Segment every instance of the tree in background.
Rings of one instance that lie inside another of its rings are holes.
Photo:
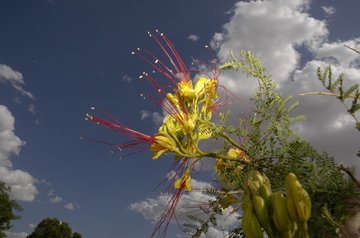
[[[33,233],[27,236],[27,238],[82,238],[82,234],[75,232],[72,235],[72,230],[69,226],[68,223],[64,222],[61,221],[56,218],[45,218],[38,224]]]
[[[11,189],[9,186],[5,186],[5,182],[0,182],[0,237],[6,237],[6,235],[1,231],[8,230],[13,226],[10,223],[11,219],[12,220],[20,219],[20,216],[16,215],[13,212],[13,208],[17,211],[21,211],[24,209],[13,200],[10,200],[9,195],[11,191]]]

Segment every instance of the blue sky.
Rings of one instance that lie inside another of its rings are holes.
[[[229,51],[250,50],[264,60],[267,70],[279,84],[279,91],[285,95],[293,94],[302,103],[297,113],[306,115],[308,120],[295,125],[294,129],[305,139],[311,142],[321,151],[325,150],[347,165],[360,165],[355,155],[358,149],[359,136],[351,118],[347,116],[346,111],[336,99],[318,96],[298,96],[298,94],[323,89],[316,78],[316,68],[332,64],[335,76],[344,71],[349,83],[354,83],[360,80],[359,56],[341,46],[345,43],[360,50],[360,36],[356,29],[356,23],[360,21],[358,11],[360,4],[356,1],[317,1],[295,0],[239,1],[196,0],[170,1],[158,0],[153,1],[137,0],[123,2],[112,0],[28,0],[3,0],[0,4],[0,178],[13,188],[13,196],[25,209],[8,234],[11,238],[24,237],[45,217],[55,217],[69,223],[73,230],[79,232],[86,238],[105,237],[149,237],[156,225],[152,223],[159,215],[159,210],[153,208],[164,205],[164,197],[158,196],[168,185],[161,185],[154,191],[156,187],[165,177],[173,161],[168,156],[152,162],[149,152],[142,152],[119,160],[127,152],[110,154],[111,146],[79,139],[83,136],[119,143],[127,140],[90,122],[84,121],[85,115],[94,106],[104,109],[130,127],[147,134],[156,133],[156,121],[163,116],[161,108],[154,107],[152,101],[141,99],[140,93],[156,94],[147,82],[137,78],[144,71],[151,71],[151,67],[140,58],[130,54],[138,47],[144,48],[158,55],[162,54],[155,42],[147,35],[147,31],[159,30],[165,33],[188,65],[195,59],[210,60],[211,56],[203,45],[211,44],[219,63],[228,60]],[[255,87],[254,82],[237,72],[223,72],[219,81],[246,101]],[[194,182],[197,188],[209,187],[209,176],[198,175]],[[174,225],[169,232],[169,237],[187,237]],[[187,194],[184,199],[207,200],[206,194]],[[212,229],[209,237],[219,237],[220,231]],[[234,105],[233,110],[247,110],[239,105]],[[204,162],[204,169],[211,168],[211,162]],[[230,217],[225,225],[233,223]]]

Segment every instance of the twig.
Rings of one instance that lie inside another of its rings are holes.
[[[340,97],[340,94],[335,93],[321,92],[309,92],[307,93],[298,94],[301,96],[308,95],[320,94],[323,95],[333,96]],[[356,96],[351,94],[346,97],[348,98],[356,98]],[[360,99],[360,96],[357,97]]]
[[[349,46],[344,44],[344,46],[356,52],[356,53],[360,53],[360,51],[356,50],[357,49],[352,48]]]
[[[354,175],[349,167],[347,168],[344,167],[342,162],[341,162],[339,167],[338,165],[338,170],[341,170],[348,174],[348,175],[359,188],[360,186],[360,182]]]
[[[215,193],[220,194],[224,194],[222,195],[231,194],[242,194],[245,192],[243,191],[227,191],[229,192],[222,191],[218,191]],[[205,192],[206,194],[207,190],[193,190],[190,192]]]

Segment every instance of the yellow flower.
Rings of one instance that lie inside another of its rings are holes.
[[[185,97],[187,99],[192,99],[196,96],[195,94],[195,90],[193,88],[193,84],[191,80],[187,82],[181,81],[183,82],[178,83],[178,87],[181,95]]]
[[[246,157],[246,155],[242,150],[238,149],[231,149],[227,152],[227,156],[236,158],[241,157]]]
[[[154,138],[155,142],[151,145],[150,149],[152,152],[152,159],[158,159],[159,157],[160,156],[165,153],[174,152],[176,153],[178,151],[177,148],[176,143],[172,138],[168,136],[159,135]]]
[[[206,95],[210,98],[218,98],[217,93],[217,83],[218,81],[214,79],[208,79],[206,82],[206,91],[208,95]]]
[[[215,166],[215,170],[218,174],[222,173],[228,168],[229,168],[228,164],[222,159],[217,159],[216,162]]]
[[[214,100],[210,98],[211,99],[206,99],[206,100],[202,106],[201,110],[202,114],[206,120],[210,120],[212,116],[212,112],[211,107],[215,102]]]
[[[198,80],[196,84],[195,83],[195,87],[194,89],[195,93],[198,98],[204,94],[205,93],[205,89],[204,89],[207,79],[203,77],[198,77]]]
[[[212,132],[209,127],[209,126],[202,124],[201,123],[198,127],[198,140],[202,140],[210,138],[212,134]]]
[[[192,187],[190,183],[191,179],[191,177],[190,172],[186,171],[185,172],[182,176],[182,177],[175,181],[174,186],[174,188],[181,188],[181,189],[185,188],[190,192],[192,189]]]

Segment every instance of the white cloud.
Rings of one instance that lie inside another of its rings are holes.
[[[36,110],[34,104],[30,104],[29,106],[29,110],[28,108],[29,112],[31,112],[32,114],[36,114]]]
[[[77,203],[69,203],[65,205],[64,206],[64,207],[70,210],[73,210],[77,208],[81,208],[80,207]]]
[[[123,75],[122,77],[122,81],[131,82],[132,80],[132,78],[131,77],[127,75]]]
[[[285,0],[276,0],[272,1],[261,1],[239,2],[235,5],[234,13],[229,22],[224,25],[222,33],[216,33],[210,45],[218,47],[218,57],[221,63],[225,62],[229,60],[229,53],[231,49],[236,53],[242,50],[250,50],[263,60],[269,73],[278,81],[288,80],[290,75],[299,65],[300,54],[296,50],[296,46],[304,45],[310,48],[316,47],[326,38],[328,33],[325,22],[314,19],[305,12],[309,5],[309,1],[299,0],[283,1]],[[238,92],[249,90],[244,87],[242,91],[238,85]],[[230,87],[233,80],[228,79]],[[251,82],[247,81],[246,85]]]
[[[215,198],[213,196],[199,192],[191,192],[183,194],[179,201],[178,205],[175,212],[176,216],[170,222],[174,224],[182,224],[186,222],[192,222],[186,215],[197,215],[201,219],[208,219],[207,215],[202,213],[198,206],[207,206],[209,200],[213,200]],[[162,213],[167,205],[172,194],[163,194],[155,198],[147,198],[146,200],[136,203],[132,203],[129,208],[142,214],[146,220],[152,220],[152,223],[155,223],[159,221],[162,215]],[[237,212],[231,213],[233,208],[225,209],[223,216],[217,216],[219,222],[219,226],[225,228],[225,230],[235,223],[236,223],[236,217],[240,215]],[[202,189],[213,187],[208,183],[192,179],[191,182],[194,189]],[[218,237],[217,234],[224,234],[213,227],[209,232],[206,237]]]
[[[346,68],[360,67],[360,55],[349,49],[343,46],[347,45],[353,48],[360,48],[360,37],[351,40],[326,43],[322,44],[318,49],[314,49],[314,53],[315,53],[317,58],[319,58],[327,62],[334,64],[338,67],[340,66]]]
[[[53,196],[54,195],[54,191],[56,190],[52,189],[48,192],[48,196]]]
[[[57,197],[50,198],[49,202],[50,201],[52,203],[59,203],[63,201],[64,200],[60,197],[56,196]]]
[[[151,118],[155,125],[159,126],[162,125],[164,117],[165,116],[160,115],[160,113],[156,112],[151,112],[146,110],[142,110],[140,111],[141,115],[141,120],[145,120],[147,118]]]
[[[197,41],[201,38],[197,35],[192,34],[188,36],[188,39],[192,41]]]
[[[336,11],[336,9],[332,6],[327,7],[323,6],[321,6],[322,10],[328,15],[333,15]]]
[[[0,106],[0,166],[4,166],[11,167],[12,165],[10,161],[10,157],[12,154],[19,155],[20,149],[21,146],[25,145],[26,142],[20,140],[20,138],[15,135],[14,132],[14,124],[15,120],[11,113],[5,106],[1,105]]]
[[[23,95],[28,97],[31,99],[35,99],[35,98],[32,93],[29,92],[22,88],[24,87],[20,86],[25,84],[23,77],[21,73],[14,70],[10,67],[6,65],[2,64],[0,64],[0,83],[6,84],[4,83],[10,83],[12,87],[13,87]]]
[[[360,77],[359,60],[359,55],[343,46],[344,44],[360,49],[360,37],[352,39],[339,40],[335,42],[330,42],[326,39],[329,33],[325,21],[316,19],[307,13],[310,1],[306,0],[275,0],[271,1],[260,1],[240,2],[236,3],[233,13],[228,23],[223,26],[223,31],[214,34],[211,45],[219,51],[217,55],[220,64],[230,60],[229,53],[231,49],[237,57],[240,50],[249,50],[263,60],[266,71],[278,85],[278,89],[285,97],[291,94],[295,96],[295,100],[300,100],[301,106],[294,113],[307,115],[308,121],[296,123],[297,130],[302,138],[310,142],[321,151],[327,151],[336,158],[350,165],[358,162],[355,155],[358,149],[358,133],[354,128],[354,122],[347,115],[346,110],[336,98],[325,96],[298,96],[298,94],[311,91],[326,91],[317,77],[316,73],[317,67],[325,67],[332,63],[333,75],[336,79],[340,73],[345,72],[345,84],[350,85],[357,83]],[[248,100],[257,86],[257,81],[252,78],[248,78],[240,72],[225,71],[221,74],[220,83],[225,86],[244,100]],[[300,45],[302,50],[306,49],[315,57],[307,62],[304,66],[300,68],[301,53],[299,49]],[[249,111],[246,107],[235,104],[229,107],[235,110],[232,114]]]
[[[28,173],[20,170],[12,170],[12,164],[10,160],[12,154],[19,155],[21,146],[25,145],[25,142],[20,140],[21,139],[14,134],[14,126],[15,120],[10,111],[4,106],[0,104],[0,180],[11,186],[12,191],[11,194],[11,198],[13,199],[25,201],[30,201],[34,200],[35,196],[38,192],[34,184],[35,184],[36,180]]]
[[[28,234],[24,232],[14,232],[4,231],[4,234],[5,232],[7,238],[24,238],[28,236]]]
[[[33,201],[35,198],[35,196],[38,192],[35,186],[35,179],[27,172],[26,172],[19,170],[12,170],[6,167],[2,166],[0,166],[0,181],[4,181],[7,185],[11,186],[11,192],[10,197],[13,199],[23,201]]]

